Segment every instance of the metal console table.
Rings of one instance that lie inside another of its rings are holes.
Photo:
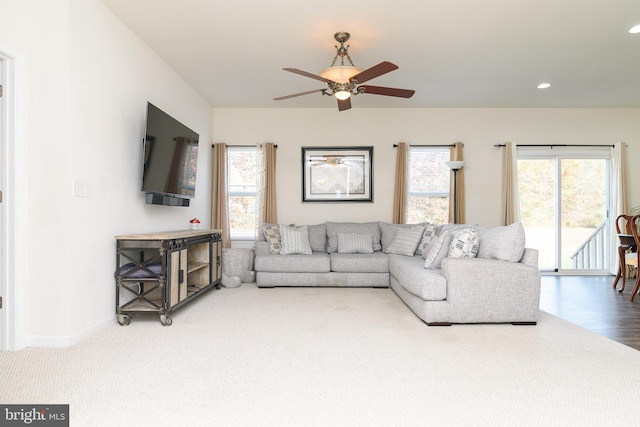
[[[142,313],[159,313],[162,325],[169,326],[173,323],[169,313],[214,287],[220,289],[221,274],[221,230],[185,230],[156,233],[125,235],[116,236],[116,260],[117,270],[115,274],[116,282],[116,312],[119,324],[124,326],[130,324],[131,315]]]

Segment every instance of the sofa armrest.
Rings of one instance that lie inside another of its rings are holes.
[[[538,260],[539,252],[537,249],[529,248],[525,248],[523,255],[520,261],[520,263],[522,263],[529,266],[537,269],[538,267]]]
[[[452,322],[463,323],[479,316],[491,322],[513,321],[536,321],[539,309],[540,289],[540,273],[538,269],[521,262],[514,263],[505,261],[482,258],[445,258],[442,263],[442,273],[447,281],[447,301],[451,304]],[[514,313],[517,313],[517,318],[514,320]],[[458,317],[454,318],[454,312]]]

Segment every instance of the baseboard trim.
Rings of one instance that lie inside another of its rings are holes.
[[[26,347],[38,347],[59,348],[70,347],[91,336],[103,330],[116,324],[116,316],[99,323],[76,334],[68,336],[44,335],[28,335],[25,340],[26,342]]]

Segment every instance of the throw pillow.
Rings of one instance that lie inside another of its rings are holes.
[[[427,224],[424,229],[422,237],[420,241],[416,250],[416,254],[422,255],[424,259],[426,255],[426,248],[431,241],[436,237],[437,233],[438,226],[435,224]]]
[[[391,254],[398,254],[406,256],[413,256],[420,241],[423,235],[424,227],[413,227],[411,228],[399,228],[396,232],[393,242],[387,247],[386,253]]]
[[[485,258],[496,259],[511,262],[519,262],[523,256],[525,245],[525,230],[520,222],[505,226],[497,227],[482,231],[479,235],[480,240],[478,254],[478,258]]]
[[[449,247],[452,237],[452,233],[444,231],[440,234],[437,239],[434,240],[428,245],[425,260],[424,268],[431,269],[440,269],[442,260],[447,256]]]
[[[279,254],[281,250],[281,236],[279,230],[279,225],[275,224],[266,225],[266,223],[263,227],[263,234],[267,242],[269,243],[270,251],[273,254]]]
[[[327,253],[337,252],[338,238],[337,236],[339,232],[348,233],[357,233],[368,234],[372,236],[373,250],[376,251],[381,251],[381,237],[380,228],[378,222],[357,223],[351,222],[337,223],[339,222],[325,222],[328,240],[327,249]]]
[[[337,233],[338,242],[337,253],[373,253],[373,239],[370,234],[356,233]]]
[[[279,225],[279,230],[281,237],[281,247],[280,254],[284,255],[295,254],[311,254],[312,252],[309,241],[307,226],[294,227],[296,226]]]
[[[477,254],[479,246],[479,238],[477,232],[471,228],[465,228],[465,229],[458,231],[453,235],[452,240],[449,246],[448,257],[461,258],[474,258]]]

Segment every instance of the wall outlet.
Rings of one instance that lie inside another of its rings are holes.
[[[88,185],[87,181],[81,180],[75,180],[74,178],[73,183],[73,193],[72,193],[74,197],[87,198],[88,198]]]

